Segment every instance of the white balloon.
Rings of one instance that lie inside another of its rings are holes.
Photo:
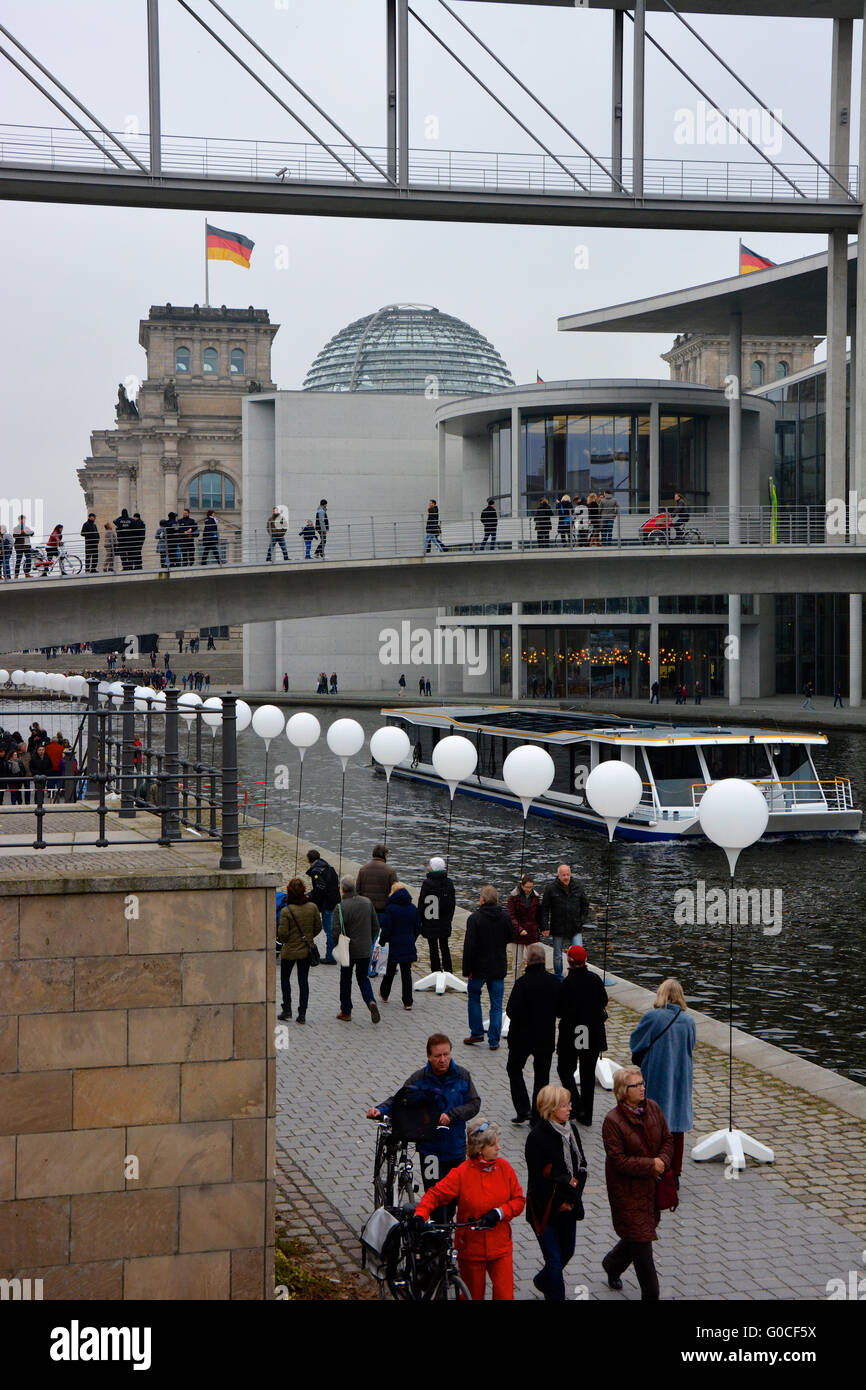
[[[201,696],[194,692],[189,692],[181,695],[178,699],[178,711],[188,726],[195,717],[195,711],[198,706],[202,704]]]
[[[204,701],[201,707],[202,711],[202,716],[204,723],[211,727],[213,735],[215,738],[216,728],[220,726],[222,722],[222,701],[220,697],[213,696]]]
[[[98,700],[100,704],[106,704],[110,697],[110,684],[104,680],[100,680],[98,684],[97,691]]]
[[[152,703],[152,708],[154,713],[164,713],[167,701],[164,689],[153,692]]]
[[[616,823],[621,819],[631,814],[639,804],[643,793],[642,781],[635,768],[619,759],[611,759],[598,764],[588,776],[585,789],[587,802],[607,823],[609,836],[612,841]]]
[[[258,707],[252,715],[251,723],[254,732],[265,741],[266,745],[283,731],[285,724],[285,718],[281,710],[277,706],[267,704]]]
[[[726,852],[732,876],[740,852],[760,838],[767,826],[769,815],[767,801],[759,788],[752,783],[738,778],[728,778],[712,784],[703,794],[698,809],[698,816],[702,831],[710,840]]]
[[[69,687],[72,694],[79,698],[83,698],[89,694],[89,687],[87,679],[80,675],[70,677]]]
[[[313,714],[301,711],[291,716],[286,724],[286,735],[290,743],[297,748],[302,762],[306,750],[314,745],[319,739],[321,732],[321,726],[319,721]]]
[[[349,718],[343,718],[334,722],[327,731],[326,738],[330,750],[341,759],[344,772],[348,758],[358,753],[364,744],[365,738],[363,727],[356,721]]]
[[[502,774],[505,782],[511,792],[520,799],[526,817],[531,801],[546,792],[552,784],[555,774],[555,766],[551,757],[544,749],[536,745],[526,744],[517,747],[507,756],[503,764]]]
[[[146,712],[150,705],[153,696],[155,692],[149,687],[137,686],[134,691],[134,707],[137,712]]]
[[[250,726],[252,718],[252,711],[247,702],[241,699],[236,699],[235,705],[236,713],[236,733],[242,732]]]
[[[462,780],[471,776],[477,765],[477,749],[469,739],[460,735],[451,735],[439,740],[433,749],[432,760],[434,768],[438,775],[448,783],[452,800],[458,783]]]
[[[0,685],[4,685],[8,683],[10,679],[10,675],[8,671],[4,669],[0,668]]]
[[[13,686],[20,687],[25,684],[25,673],[21,668],[16,668],[11,674],[11,679]]]
[[[116,706],[120,706],[123,700],[123,684],[119,681],[114,681],[109,686],[109,702]]]
[[[24,683],[26,686],[35,688],[37,683],[37,677],[36,672],[31,669],[24,672]]]
[[[384,768],[388,782],[394,767],[408,758],[411,752],[411,744],[408,736],[402,728],[393,725],[383,727],[375,731],[370,738],[370,749],[372,757]]]

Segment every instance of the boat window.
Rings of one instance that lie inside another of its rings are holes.
[[[823,799],[821,790],[816,781],[816,775],[807,746],[798,744],[777,745],[778,751],[773,753],[773,761],[780,780],[784,783],[790,783],[792,792],[798,801]]]
[[[738,744],[740,745],[704,746],[703,750],[711,781],[721,780],[727,778],[742,778],[747,780],[768,779],[772,774],[765,747],[760,744]]]
[[[655,783],[659,802],[663,806],[692,806],[692,784],[703,783],[704,779],[696,747],[692,745],[680,746],[670,746],[645,750]]]
[[[550,790],[557,793],[569,794],[573,792],[571,747],[567,745],[553,744],[547,744],[543,746],[553,760],[555,768],[555,774]]]
[[[588,740],[570,745],[571,759],[571,785],[569,789],[572,793],[580,797],[584,795],[586,782],[592,767],[591,756],[591,746]]]

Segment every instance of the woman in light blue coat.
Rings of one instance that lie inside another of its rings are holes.
[[[688,1013],[683,990],[677,978],[667,978],[659,987],[653,1008],[643,1015],[630,1037],[633,1063],[641,1067],[646,1086],[646,1097],[656,1102],[662,1110],[674,1140],[674,1153],[671,1169],[678,1187],[681,1172],[684,1146],[684,1133],[693,1127],[692,1091],[693,1085],[693,1055],[696,1037],[695,1022]]]

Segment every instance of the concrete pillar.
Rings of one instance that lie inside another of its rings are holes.
[[[740,538],[741,457],[742,423],[742,318],[740,313],[734,311],[729,318],[729,339],[728,372],[726,383],[729,409],[729,460],[728,479],[729,545],[738,545]]]
[[[386,114],[387,172],[390,178],[396,181],[397,175],[397,51],[396,32],[397,28],[395,0],[386,0]]]
[[[633,88],[632,111],[633,133],[632,156],[633,160],[632,181],[632,189],[635,198],[643,198],[644,126],[645,29],[646,0],[635,0],[633,18]]]
[[[862,706],[862,665],[863,657],[862,644],[863,622],[863,606],[861,594],[850,594],[849,599],[849,706],[855,708]]]
[[[396,30],[397,46],[396,60],[397,64],[397,147],[398,179],[400,188],[404,189],[408,188],[409,174],[409,97],[408,86],[409,80],[408,31],[409,25],[408,0],[397,0]]]
[[[517,406],[511,408],[511,512],[513,517],[519,517],[520,502],[520,410]]]
[[[846,394],[847,300],[848,275],[847,252],[847,232],[836,230],[828,236],[828,292],[826,332],[827,340],[825,489],[824,495],[825,505],[833,499],[844,499],[846,494]],[[828,541],[843,544],[847,541],[844,533],[827,536]]]
[[[622,11],[616,9],[612,14],[613,26],[611,98],[611,132],[612,172],[616,180],[622,181],[623,124],[622,118],[623,106],[623,43],[624,15]],[[615,183],[612,191],[619,191]]]
[[[649,654],[650,658],[649,671],[649,683],[651,688],[654,681],[659,680],[659,629],[658,596],[649,598]]]
[[[660,511],[660,409],[658,401],[653,401],[650,406],[649,469],[649,510],[652,517]]]
[[[850,154],[851,123],[850,118],[852,65],[853,20],[835,18],[833,22],[829,162],[830,170],[843,186],[847,188]],[[843,194],[841,189],[831,184],[831,198],[841,199]]]
[[[727,671],[729,705],[738,707],[741,702],[741,594],[729,594],[728,637],[725,648],[726,671]]]
[[[521,654],[520,624],[519,617],[520,604],[515,602],[512,606],[511,632],[511,699],[516,702],[520,699],[521,691],[521,673],[522,669]]]
[[[437,465],[436,496],[438,504],[443,511],[448,504],[446,478],[446,427],[443,421],[439,421],[436,429],[437,445]]]

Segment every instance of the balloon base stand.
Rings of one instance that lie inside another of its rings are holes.
[[[691,1159],[698,1161],[705,1161],[723,1155],[727,1165],[732,1162],[735,1169],[742,1170],[746,1168],[746,1155],[766,1164],[774,1162],[774,1151],[739,1129],[723,1129],[715,1132],[698,1143],[691,1151]]]
[[[448,989],[458,992],[467,993],[468,985],[450,972],[438,971],[430,974],[414,984],[414,991],[434,990],[437,995],[443,995]]]
[[[503,1013],[501,1021],[500,1032],[500,1038],[504,1039],[508,1037],[510,1022],[508,1016]],[[489,1031],[489,1016],[483,1020],[483,1025],[485,1036]]]
[[[619,1064],[607,1057],[601,1057],[596,1061],[595,1074],[596,1082],[605,1090],[613,1090],[613,1077],[616,1072],[621,1069]]]

